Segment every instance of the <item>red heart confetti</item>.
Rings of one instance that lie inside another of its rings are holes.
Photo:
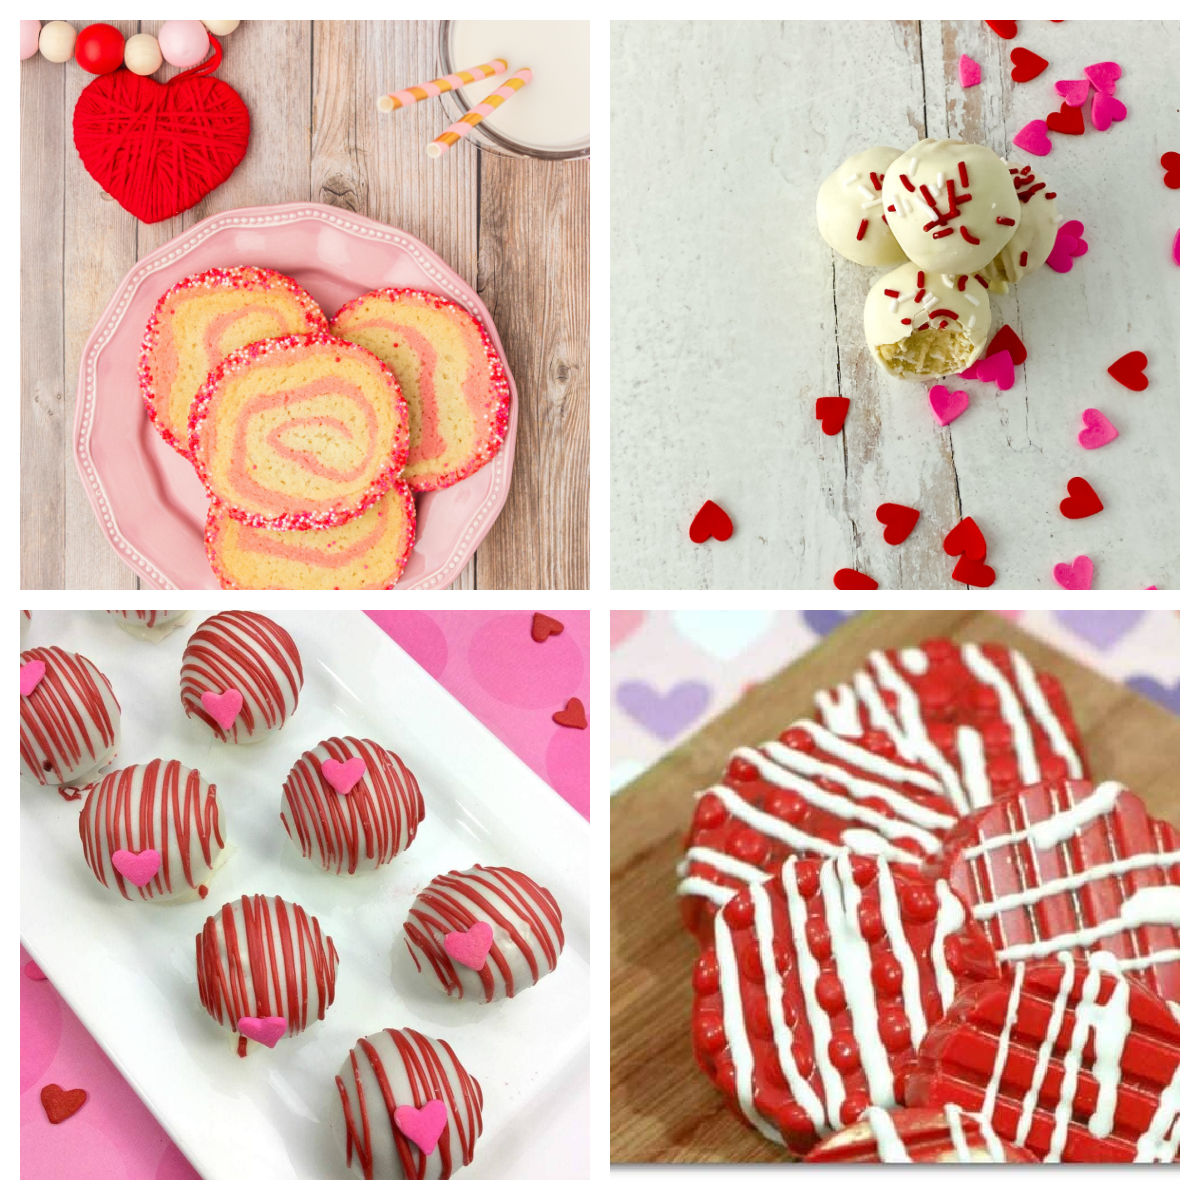
[[[961,390],[952,392],[943,385],[939,384],[930,389],[928,397],[934,415],[939,425],[946,426],[963,414],[969,406],[970,399],[967,392]]]
[[[586,729],[588,724],[584,708],[582,702],[577,698],[571,697],[564,708],[552,714],[552,720],[557,724],[564,727],[582,730]]]
[[[1107,368],[1108,373],[1118,382],[1130,390],[1137,392],[1144,391],[1148,386],[1148,379],[1144,372],[1148,362],[1147,356],[1141,351],[1132,351],[1122,356]]]
[[[1099,131],[1105,131],[1114,123],[1119,123],[1127,117],[1127,108],[1122,102],[1114,97],[1098,91],[1093,97],[1091,112],[1091,119],[1093,127]]]
[[[1060,586],[1067,590],[1090,590],[1093,578],[1094,566],[1091,559],[1084,554],[1076,557],[1072,563],[1057,563],[1053,569],[1053,577]]]
[[[1082,413],[1083,427],[1078,435],[1079,444],[1086,449],[1094,449],[1104,446],[1118,437],[1118,431],[1104,414],[1099,409],[1089,408]]]
[[[919,510],[908,506],[892,503],[883,503],[877,509],[876,514],[877,520],[884,525],[884,541],[891,545],[898,545],[903,543],[911,533],[920,516]]]
[[[1014,20],[985,20],[985,24],[989,26],[997,35],[1003,39],[1008,40],[1014,38],[1017,34],[1017,22]]]
[[[1058,273],[1067,273],[1072,269],[1075,259],[1086,254],[1088,250],[1088,243],[1082,239],[1084,228],[1083,224],[1075,219],[1061,224],[1056,235],[1055,243],[1045,264]]]
[[[1051,150],[1051,143],[1047,135],[1047,125],[1046,121],[1038,119],[1029,122],[1013,136],[1013,144],[1019,148],[1034,156],[1041,157],[1049,154]]]
[[[978,85],[982,79],[982,70],[980,64],[968,55],[962,54],[958,64],[958,72],[960,84],[964,89]]]
[[[825,396],[817,399],[815,407],[815,415],[822,424],[822,430],[826,435],[834,436],[841,432],[847,415],[849,404],[849,399],[841,396]]]
[[[1067,497],[1060,502],[1059,508],[1063,516],[1072,520],[1082,519],[1101,512],[1104,506],[1092,486],[1082,477],[1072,477],[1067,484]]]
[[[1160,163],[1164,170],[1164,183],[1167,188],[1175,190],[1180,189],[1180,152],[1171,151],[1163,154],[1160,159]]]
[[[1083,70],[1084,75],[1099,92],[1109,95],[1114,94],[1116,84],[1122,75],[1122,69],[1116,62],[1106,61],[1087,66]]]
[[[1014,366],[1022,365],[1027,360],[1027,349],[1017,333],[1006,323],[997,331],[988,344],[985,354],[989,357],[1003,351],[1008,353]]]
[[[943,549],[948,556],[959,556],[981,561],[986,558],[987,550],[986,540],[974,519],[968,516],[963,518],[946,536],[943,542]]]
[[[66,1120],[77,1112],[89,1098],[86,1091],[78,1088],[66,1091],[56,1084],[49,1084],[41,1089],[40,1099],[49,1121],[56,1125]]]
[[[1068,105],[1080,108],[1086,101],[1091,91],[1091,83],[1086,80],[1057,81],[1054,85],[1055,90],[1063,97]]]
[[[538,643],[544,643],[549,637],[561,634],[564,629],[562,622],[554,618],[541,613],[534,613],[531,626],[531,635],[533,640]]]
[[[984,562],[979,560],[962,557],[957,563],[952,574],[953,579],[969,586],[984,588],[990,587],[995,581],[995,570]]]
[[[1049,66],[1048,61],[1036,53],[1022,47],[1016,47],[1010,53],[1010,60],[1012,64],[1011,77],[1014,82],[1019,83],[1028,82],[1040,75]]]
[[[1085,124],[1082,108],[1074,107],[1064,101],[1057,112],[1049,113],[1046,118],[1047,127],[1050,131],[1073,136],[1082,135],[1085,131]]]
[[[698,544],[704,543],[711,537],[723,542],[729,539],[733,532],[733,524],[727,513],[713,501],[709,500],[704,503],[693,519],[689,528],[689,535],[692,541]]]
[[[834,587],[839,590],[874,590],[878,589],[878,583],[868,575],[850,568],[844,568],[837,571],[834,576]]]

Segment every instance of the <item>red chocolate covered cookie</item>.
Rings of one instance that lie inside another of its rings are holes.
[[[998,1134],[1049,1162],[1165,1162],[1177,1158],[1179,1145],[1179,1023],[1164,1000],[1118,970],[1114,957],[1103,950],[1086,962],[1064,951],[1053,964],[1017,965],[1010,980],[979,984],[961,992],[942,1020],[930,1029],[907,1081],[905,1100],[913,1106],[955,1103],[982,1115]]]
[[[801,1155],[828,1133],[858,1121],[869,1106],[891,1107],[901,1096],[926,1030],[943,1015],[961,985],[998,976],[992,947],[944,881],[929,882],[913,869],[843,851],[833,858],[790,858],[771,880],[741,888],[714,918],[714,944],[703,951],[694,969],[693,1043],[698,1062],[742,1118],[765,1136]]]
[[[1180,856],[1178,832],[1167,822],[1149,817],[1141,800],[1117,783],[1070,782],[1033,788],[964,821],[948,836],[940,872],[969,904],[975,918],[984,925],[1003,963],[1045,959],[1064,949],[1075,952],[1110,951],[1119,967],[1171,1001],[1180,999]]]
[[[816,701],[824,725],[845,736],[857,737],[866,729],[881,729],[892,739],[900,753],[936,774],[959,813],[965,815],[1034,783],[1082,777],[1086,772],[1078,734],[1060,684],[1052,676],[1036,673],[1021,652],[997,645],[956,644],[934,639],[917,648],[873,651],[851,682],[817,694]]]
[[[803,1161],[821,1163],[924,1163],[947,1162],[1035,1162],[1037,1158],[1028,1151],[1002,1141],[979,1115],[966,1113],[957,1105],[948,1104],[940,1108],[903,1108],[892,1110],[872,1107],[865,1110],[861,1121],[830,1136],[806,1156]]]
[[[714,911],[746,883],[762,881],[792,853],[813,853],[829,857],[844,848],[917,866],[939,847],[942,835],[955,824],[956,810],[946,798],[939,779],[900,756],[887,735],[873,730],[855,740],[838,736],[814,721],[800,720],[784,731],[777,740],[733,751],[721,783],[700,794],[679,873],[685,925],[703,941],[709,939]]]

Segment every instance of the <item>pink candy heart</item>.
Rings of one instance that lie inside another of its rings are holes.
[[[430,1155],[437,1147],[439,1139],[447,1124],[447,1111],[443,1100],[431,1099],[421,1109],[402,1105],[397,1107],[393,1115],[394,1122],[402,1134],[411,1141],[426,1155]]]
[[[928,393],[929,402],[938,423],[943,426],[950,424],[968,408],[970,400],[969,395],[966,391],[951,392],[945,385],[937,384]]]
[[[321,772],[325,780],[341,795],[348,794],[364,775],[366,763],[361,759],[353,757],[341,762],[329,758],[321,762]]]
[[[1047,265],[1056,272],[1067,273],[1072,269],[1074,259],[1088,253],[1088,243],[1081,238],[1085,228],[1080,221],[1067,221],[1059,227],[1054,245],[1047,259]]]
[[[1180,231],[1177,230],[1173,240],[1172,249],[1172,257],[1174,262],[1178,267],[1180,264]]]
[[[960,85],[964,88],[975,86],[981,82],[982,76],[982,71],[979,63],[964,53],[959,59],[958,70]]]
[[[1073,563],[1057,563],[1053,569],[1053,577],[1060,586],[1068,590],[1087,590],[1091,587],[1093,575],[1093,562],[1087,555],[1082,555],[1075,558]]]
[[[162,860],[161,852],[156,849],[147,849],[137,853],[123,849],[114,852],[111,859],[114,869],[124,878],[136,887],[141,888],[158,873]]]
[[[476,971],[481,970],[487,961],[488,955],[493,943],[494,935],[492,927],[484,921],[475,922],[467,931],[452,931],[445,936],[444,943],[446,952],[450,958]]]
[[[1122,77],[1122,69],[1116,62],[1106,61],[1086,66],[1083,71],[1086,78],[1101,92],[1111,96],[1115,90],[1116,82]]]
[[[45,676],[46,670],[46,663],[41,660],[34,659],[21,664],[20,671],[20,697],[27,697],[32,693]]]
[[[1091,113],[1092,124],[1098,131],[1105,131],[1115,122],[1121,122],[1127,117],[1127,107],[1119,100],[1112,96],[1098,91],[1093,98]]]
[[[1046,121],[1041,119],[1031,121],[1015,134],[1012,140],[1014,145],[1030,154],[1040,157],[1050,154],[1051,144],[1048,134],[1048,127]]]
[[[969,369],[971,375],[967,377],[966,372],[960,373],[965,377],[974,378],[983,382],[995,382],[999,390],[1006,391],[1013,386],[1015,375],[1013,359],[1010,353],[1006,348],[979,360]]]
[[[229,689],[220,694],[209,691],[204,692],[201,697],[201,704],[206,713],[215,720],[221,729],[227,732],[233,727],[244,703],[242,695],[237,689]]]
[[[237,1023],[237,1031],[246,1038],[273,1049],[287,1031],[287,1022],[285,1018],[274,1016],[267,1017],[242,1017]]]
[[[1085,103],[1091,90],[1089,80],[1080,80],[1058,81],[1054,84],[1055,90],[1061,95],[1069,106],[1080,107]]]
[[[1117,429],[1100,410],[1093,408],[1085,409],[1082,415],[1083,427],[1078,435],[1079,444],[1086,449],[1097,449],[1109,443],[1118,437]]]

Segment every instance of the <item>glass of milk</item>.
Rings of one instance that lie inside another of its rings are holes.
[[[467,135],[475,144],[498,153],[553,159],[583,158],[589,156],[589,23],[585,21],[510,21],[466,20],[440,23],[438,75],[463,70],[501,57],[509,64],[506,71],[439,97],[451,119],[456,121],[519,70],[528,66],[532,71],[532,82],[506,101]]]

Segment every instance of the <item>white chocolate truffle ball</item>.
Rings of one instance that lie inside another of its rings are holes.
[[[134,636],[144,640],[157,642],[187,621],[190,615],[189,610],[106,610],[122,628]]]
[[[976,272],[992,261],[1014,234],[1021,219],[1021,206],[1006,163],[987,147],[950,140],[925,139],[893,161],[885,174],[883,190],[884,207],[892,233],[909,259],[919,267],[956,276]]]
[[[883,210],[882,191],[884,177],[888,167],[902,152],[892,147],[872,147],[849,157],[824,180],[817,195],[817,219],[819,232],[826,243],[845,258],[864,266],[894,266],[904,261],[905,255],[889,228]]]
[[[224,36],[233,32],[239,25],[241,21],[218,20],[214,21],[206,20],[201,23],[213,34],[218,37]]]
[[[990,324],[990,307],[987,288],[977,276],[934,273],[907,262],[875,282],[868,295],[864,313],[865,335],[873,357],[889,373],[899,378],[921,380],[956,374],[976,362],[986,345]]]
[[[76,38],[76,32],[73,26],[64,21],[51,21],[42,27],[39,37],[39,49],[42,56],[49,61],[57,63],[65,63],[72,57]]]
[[[1009,164],[1009,169],[1022,210],[1021,220],[1012,238],[992,261],[981,272],[994,292],[1007,293],[1009,284],[1016,284],[1026,275],[1044,265],[1054,245],[1061,219],[1056,202],[1056,195],[1029,167]]]
[[[146,33],[137,33],[126,40],[124,58],[125,65],[134,75],[149,76],[160,68],[163,60],[158,41],[153,35]]]

